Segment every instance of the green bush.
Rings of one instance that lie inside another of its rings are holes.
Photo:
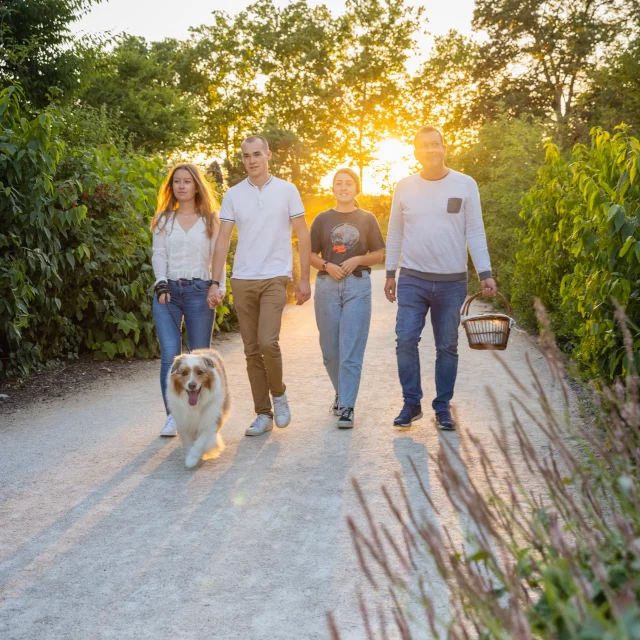
[[[515,231],[525,224],[520,217],[521,201],[535,181],[537,172],[544,160],[544,129],[539,123],[504,117],[500,117],[495,121],[487,123],[480,129],[476,142],[468,148],[460,151],[451,158],[452,167],[472,176],[478,184],[493,275],[497,282],[500,292],[510,298],[512,294],[512,284],[516,261],[517,241]],[[477,280],[474,271],[469,283],[473,287]]]
[[[52,359],[76,357],[82,348],[90,348],[98,357],[111,358],[116,355],[150,357],[157,351],[151,315],[151,289],[153,278],[150,262],[150,237],[148,226],[158,188],[165,171],[163,161],[134,154],[124,155],[111,143],[88,147],[72,148],[66,146],[62,136],[61,111],[52,108],[30,118],[23,108],[21,90],[11,87],[0,93],[0,143],[3,154],[0,163],[2,229],[0,233],[0,322],[3,337],[0,344],[3,376],[22,375]]]
[[[539,171],[536,184],[524,198],[522,216],[525,224],[519,235],[519,248],[514,283],[513,303],[525,324],[535,325],[532,303],[534,297],[539,298],[547,308],[560,343],[592,377],[604,376],[610,379],[627,370],[629,365],[620,332],[615,327],[613,297],[626,307],[630,325],[635,330],[634,347],[637,359],[640,346],[640,162],[640,140],[628,135],[626,128],[622,127],[614,136],[598,128],[592,130],[591,146],[575,145],[570,161],[564,158],[556,146],[547,144],[546,163]]]

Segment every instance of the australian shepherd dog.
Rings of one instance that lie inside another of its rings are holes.
[[[230,397],[224,364],[220,354],[211,349],[201,349],[176,357],[168,376],[167,398],[169,409],[176,422],[176,427],[185,451],[185,464],[187,468],[194,468],[200,461],[215,458],[224,450],[224,443],[220,433],[230,408]]]

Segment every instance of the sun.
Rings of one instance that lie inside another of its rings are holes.
[[[396,183],[401,179],[415,173],[417,164],[413,154],[413,146],[393,137],[389,137],[380,142],[374,154],[374,158],[370,165],[363,170],[363,192],[372,195],[377,195],[390,193]],[[333,174],[336,170],[333,170],[322,179],[320,185],[322,189],[331,190]],[[342,166],[351,166],[354,170],[359,171],[351,158]]]

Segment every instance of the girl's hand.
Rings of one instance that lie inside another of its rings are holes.
[[[210,309],[215,309],[219,304],[224,296],[220,291],[218,285],[214,285],[212,284],[209,289],[207,299]]]
[[[171,298],[170,293],[165,293],[167,294],[161,294],[158,298],[159,303],[161,304],[165,304],[169,302],[170,302]]]
[[[328,263],[326,267],[326,271],[334,280],[339,281],[343,279],[345,275],[341,267],[337,265],[332,263]]]
[[[340,266],[341,269],[345,277],[351,275],[355,269],[359,266],[359,257],[355,256],[344,261]]]

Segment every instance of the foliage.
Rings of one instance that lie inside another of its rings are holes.
[[[476,30],[487,32],[487,41],[481,46],[477,77],[484,82],[483,92],[490,95],[492,91],[511,113],[534,115],[540,117],[551,114],[558,123],[566,123],[571,116],[577,92],[589,69],[593,68],[603,47],[609,46],[621,32],[627,22],[623,3],[619,0],[579,0],[569,3],[564,0],[534,0],[524,3],[520,0],[508,0],[498,3],[488,0],[476,0],[473,25]]]
[[[492,265],[492,272],[498,283],[500,291],[510,299],[512,291],[512,283],[518,245],[515,231],[523,227],[524,222],[520,216],[521,200],[535,181],[538,169],[544,160],[544,130],[540,123],[504,116],[487,123],[479,130],[476,142],[453,156],[450,162],[452,167],[473,176],[479,187],[488,247]]]
[[[478,44],[472,39],[452,30],[445,35],[435,38],[434,45],[429,57],[421,66],[416,75],[411,78],[409,87],[410,92],[412,119],[418,123],[427,123],[441,129],[445,137],[450,152],[467,147],[473,139],[481,122],[476,113],[477,105],[481,100],[476,79],[476,69],[480,62]]]
[[[92,77],[81,97],[83,104],[97,108],[106,107],[112,118],[119,122],[124,136],[130,139],[136,148],[148,153],[163,152],[167,154],[178,148],[183,152],[188,150],[190,138],[197,128],[195,108],[192,96],[180,90],[180,77],[178,73],[181,63],[182,47],[178,41],[169,39],[149,44],[143,38],[123,35],[113,50],[100,54]]]
[[[540,169],[536,184],[524,198],[522,215],[526,225],[521,233],[515,278],[513,302],[527,323],[532,325],[531,308],[532,297],[538,297],[548,307],[553,327],[564,345],[592,376],[602,375],[611,378],[629,369],[619,332],[615,331],[613,297],[626,307],[629,318],[637,332],[634,347],[637,354],[640,347],[640,164],[640,140],[629,135],[624,126],[613,136],[599,128],[593,129],[591,146],[579,144],[574,147],[571,160],[564,159],[557,146],[547,145],[546,164]]]
[[[0,93],[0,144],[3,152],[0,162],[0,186],[5,197],[0,200],[0,214],[3,222],[0,237],[0,322],[3,338],[0,345],[3,375],[25,374],[50,359],[73,357],[84,347],[110,358],[117,355],[149,357],[157,351],[151,315],[150,294],[153,278],[150,263],[150,240],[148,224],[164,169],[162,161],[133,154],[125,155],[108,142],[99,146],[73,148],[65,146],[61,134],[62,118],[59,110],[49,109],[30,120],[22,116],[20,90],[12,87]]]
[[[441,518],[441,504],[435,504],[428,491],[428,479],[421,477],[413,460],[409,460],[425,496],[425,503],[409,499],[399,477],[401,500],[383,488],[384,496],[403,534],[395,536],[372,518],[366,497],[354,482],[367,524],[363,527],[348,519],[360,565],[372,588],[390,594],[395,630],[401,638],[501,639],[606,640],[637,638],[640,627],[640,540],[640,485],[637,474],[640,439],[640,378],[632,367],[624,380],[593,393],[599,410],[601,430],[571,424],[564,366],[541,307],[537,308],[543,329],[541,341],[553,383],[563,391],[565,401],[564,414],[555,413],[542,381],[530,364],[534,383],[529,388],[511,374],[521,393],[510,400],[511,425],[506,426],[495,397],[498,425],[488,443],[468,433],[471,445],[462,440],[463,455],[457,449],[456,439],[442,438],[438,455],[430,454],[438,479],[465,530],[465,545],[454,543],[456,534]],[[369,640],[392,637],[380,610],[380,635],[376,635],[369,598],[360,597],[365,635]],[[436,607],[439,594],[430,589],[424,566],[432,567],[447,587],[448,611],[444,616]],[[534,428],[548,438],[550,447],[537,446],[530,436]],[[333,640],[340,640],[337,621],[329,616]],[[626,331],[625,344],[630,360],[633,352],[632,337]],[[464,460],[474,460],[480,475],[469,473]],[[621,311],[616,317],[622,328],[627,320]],[[535,487],[544,487],[544,497]]]
[[[599,126],[605,130],[612,129],[622,122],[630,126],[636,135],[640,134],[640,37],[638,36],[623,47],[620,47],[597,68],[591,72],[587,89],[579,98],[576,105],[578,113],[576,126],[578,137],[583,138],[582,129],[586,127],[587,131],[594,126]]]
[[[84,74],[89,71],[93,59],[91,43],[84,43],[74,39],[69,29],[70,25],[81,17],[93,4],[98,4],[101,0],[21,0],[17,2],[0,3],[0,88],[18,83],[22,85],[30,102],[37,108],[49,104],[49,95],[53,89],[71,95],[80,87]]]
[[[340,66],[341,103],[340,108],[342,143],[345,155],[351,157],[359,168],[361,180],[364,167],[369,165],[378,142],[389,134],[400,134],[402,121],[406,120],[405,91],[407,77],[406,64],[410,53],[415,47],[415,35],[420,25],[423,12],[423,7],[407,7],[404,0],[347,0],[344,18],[347,31],[346,38],[349,46],[344,48],[345,56]]]

